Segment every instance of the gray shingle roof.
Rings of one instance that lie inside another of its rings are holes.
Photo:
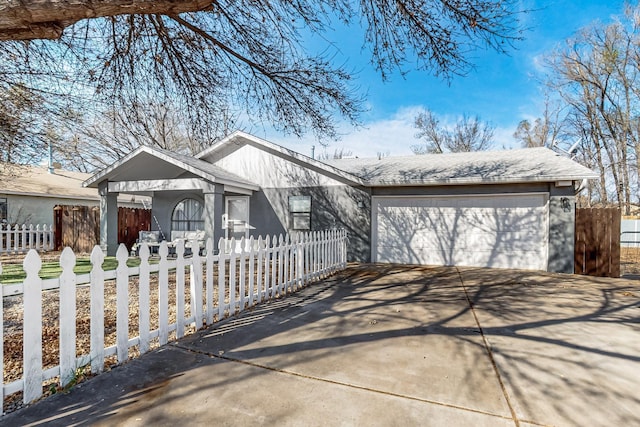
[[[208,162],[199,159],[192,156],[153,147],[155,151],[162,153],[167,156],[175,159],[191,167],[216,177],[216,178],[254,186],[255,184],[248,180]]]
[[[49,173],[48,168],[44,167],[25,165],[11,165],[7,167],[3,165],[0,169],[0,194],[5,194],[70,199],[90,200],[97,201],[101,199],[95,188],[84,188],[81,183],[92,175],[90,174],[59,169],[55,169],[54,173]],[[122,203],[130,203],[130,197],[118,196],[118,201]]]
[[[437,185],[501,183],[543,182],[597,178],[596,173],[572,160],[546,148],[528,148],[511,150],[418,155],[397,157],[341,159],[331,160],[326,163],[363,179],[373,186],[414,185]]]

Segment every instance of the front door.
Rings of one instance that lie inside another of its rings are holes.
[[[225,205],[226,223],[225,238],[229,239],[234,238],[239,241],[242,237],[249,238],[249,196],[227,196]]]

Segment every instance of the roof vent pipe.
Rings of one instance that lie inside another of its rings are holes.
[[[314,159],[315,159],[315,145],[312,145],[311,150],[311,158]]]

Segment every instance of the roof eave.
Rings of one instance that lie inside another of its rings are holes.
[[[584,179],[597,179],[598,175],[588,175],[586,176],[565,176],[520,178],[508,179],[501,178],[497,179],[488,179],[486,178],[478,180],[452,179],[432,181],[427,180],[395,181],[380,181],[368,182],[366,186],[375,187],[412,186],[442,186],[465,185],[507,184],[547,183],[561,181],[581,181]]]

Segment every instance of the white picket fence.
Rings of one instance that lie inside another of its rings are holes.
[[[76,275],[73,271],[77,259],[70,248],[65,248],[60,257],[61,274],[60,278],[43,280],[37,276],[43,264],[36,250],[30,250],[22,263],[26,276],[24,283],[0,285],[0,295],[6,297],[22,294],[24,307],[23,340],[23,378],[1,386],[2,397],[23,390],[23,402],[28,403],[41,397],[44,382],[59,377],[59,384],[63,387],[71,382],[78,368],[90,365],[93,373],[103,372],[106,357],[116,354],[118,364],[129,359],[129,349],[136,347],[141,355],[149,350],[151,341],[157,338],[159,345],[167,344],[173,331],[175,339],[183,337],[187,327],[193,326],[197,329],[238,313],[259,303],[276,297],[280,298],[345,267],[347,236],[345,230],[330,230],[320,232],[300,233],[292,236],[251,239],[236,246],[234,239],[226,243],[222,238],[218,244],[220,254],[214,255],[212,239],[206,241],[206,255],[202,256],[196,253],[189,257],[184,256],[184,242],[178,242],[176,259],[169,259],[167,242],[161,242],[158,264],[150,264],[150,252],[146,243],[140,248],[140,267],[127,267],[128,252],[124,245],[120,245],[116,255],[118,263],[116,270],[103,271],[104,252],[96,245],[90,256],[92,267],[90,274]],[[43,320],[42,299],[43,291],[59,291],[59,365],[43,370],[42,328]],[[76,297],[77,285],[90,284],[90,353],[78,356],[76,352]],[[105,281],[115,280],[116,292],[116,345],[105,347],[105,300],[104,295]],[[129,333],[129,283],[133,276],[138,276],[139,296],[139,335],[132,337]],[[150,280],[154,274],[158,280],[158,329],[150,330]],[[169,278],[175,276],[176,322],[169,324]],[[3,359],[4,331],[0,327],[0,373],[4,370]],[[185,289],[187,285],[190,293],[190,317],[185,317]],[[217,273],[217,294],[215,294],[214,273]],[[239,251],[224,251],[238,246]],[[0,303],[0,320],[4,320]]]
[[[54,233],[53,226],[29,224],[31,225],[22,224],[13,226],[5,225],[0,226],[0,253],[21,253],[26,252],[31,249],[38,251],[49,251],[54,249]]]

